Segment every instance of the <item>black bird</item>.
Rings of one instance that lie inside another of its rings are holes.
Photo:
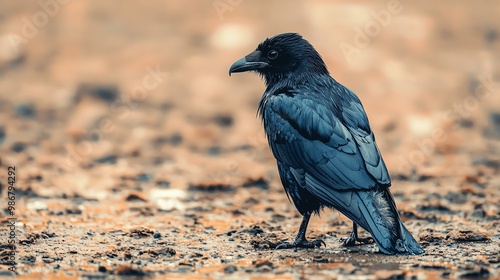
[[[335,208],[353,221],[353,230],[344,244],[349,245],[367,241],[357,237],[357,224],[369,232],[382,252],[386,254],[422,254],[424,251],[406,228],[400,218],[392,195],[389,190],[391,182],[387,169],[377,146],[364,109],[358,97],[350,90],[333,79],[321,57],[311,44],[296,33],[283,33],[267,39],[258,45],[255,51],[238,60],[230,67],[229,74],[239,72],[254,71],[263,77],[267,88],[259,103],[258,112],[262,118],[267,138],[273,154],[276,159],[281,180],[287,194],[303,217],[297,237],[293,243],[283,242],[275,248],[282,249],[299,247],[313,248],[325,243],[321,240],[309,241],[304,237],[311,214],[320,212],[324,207]]]

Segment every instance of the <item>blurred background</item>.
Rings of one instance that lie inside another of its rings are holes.
[[[352,89],[360,96],[391,171],[406,174],[427,163],[452,174],[482,153],[498,157],[497,140],[500,135],[500,98],[498,93],[500,34],[496,16],[500,11],[497,1],[485,1],[478,5],[465,1],[418,2],[406,1],[332,1],[292,2],[204,1],[200,2],[154,1],[139,3],[124,1],[46,1],[2,2],[0,20],[0,91],[1,121],[0,146],[4,164],[16,163],[23,166],[23,180],[40,175],[44,180],[24,181],[28,185],[63,191],[70,186],[53,182],[54,176],[76,182],[84,189],[90,185],[111,186],[116,168],[105,171],[99,161],[109,162],[155,177],[168,177],[182,187],[197,180],[239,180],[243,172],[274,171],[273,160],[268,152],[260,121],[255,117],[256,105],[265,87],[256,75],[227,75],[231,63],[250,52],[265,38],[284,32],[298,32],[313,44],[322,55],[334,78]],[[223,178],[213,178],[213,172],[221,172]],[[236,165],[252,164],[252,170]],[[454,156],[457,152],[468,157]]]
[[[333,77],[357,93],[363,103],[398,192],[402,192],[400,185],[441,192],[458,192],[480,183],[498,191],[500,182],[497,176],[500,165],[500,27],[498,19],[500,3],[494,0],[477,2],[467,1],[256,1],[234,0],[195,1],[109,1],[44,0],[40,1],[3,1],[0,5],[0,156],[2,168],[11,165],[18,166],[18,189],[26,197],[45,198],[43,206],[28,204],[25,212],[51,208],[51,199],[79,196],[98,201],[119,200],[133,192],[142,200],[166,211],[180,211],[185,209],[182,203],[159,204],[151,190],[169,189],[195,191],[202,189],[221,191],[252,185],[264,186],[278,193],[283,205],[288,203],[282,192],[273,157],[268,149],[261,122],[256,116],[257,103],[265,88],[259,77],[251,74],[228,75],[228,69],[233,62],[252,51],[264,39],[283,32],[296,32],[312,43],[323,57]],[[5,182],[7,174],[1,171],[0,178]],[[202,205],[209,205],[213,200],[203,200]]]

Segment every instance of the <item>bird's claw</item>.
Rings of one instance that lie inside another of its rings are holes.
[[[359,237],[355,240],[358,242],[362,244],[369,244],[374,243],[374,239],[372,237],[360,238]]]
[[[276,245],[276,250],[284,249],[299,248],[318,248],[322,245],[326,247],[326,243],[322,240],[318,239],[310,242],[306,240],[296,241],[292,243],[287,242],[283,242],[277,246]]]
[[[356,245],[356,241],[357,242],[361,244],[370,244],[374,242],[373,238],[372,237],[362,238],[358,237],[353,233],[355,232],[351,232],[349,236],[343,240],[340,241],[343,241],[343,245],[347,247]]]

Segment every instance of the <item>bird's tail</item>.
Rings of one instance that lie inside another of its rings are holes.
[[[425,252],[407,229],[399,217],[393,197],[388,190],[383,190],[377,191],[359,191],[351,193],[351,204],[347,207],[341,207],[337,209],[367,231],[369,231],[381,251],[386,254],[421,254]]]

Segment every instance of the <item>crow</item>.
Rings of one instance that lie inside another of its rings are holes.
[[[258,105],[258,113],[261,117],[270,147],[276,160],[281,182],[288,197],[303,217],[296,239],[293,243],[282,242],[275,249],[304,248],[316,248],[326,244],[320,239],[308,242],[305,235],[310,217],[314,213],[319,214],[324,207],[335,208],[353,221],[353,230],[343,244],[347,246],[353,245],[357,242],[368,243],[369,239],[358,238],[357,227],[359,225],[370,233],[381,252],[391,255],[396,254],[421,254],[425,252],[402,222],[398,213],[394,199],[389,190],[391,182],[387,169],[377,145],[366,114],[358,97],[350,90],[331,77],[321,56],[309,42],[296,33],[283,33],[267,39],[258,45],[255,51],[236,61],[229,69],[229,74],[239,72],[252,71],[258,73],[265,81],[266,89]]]

